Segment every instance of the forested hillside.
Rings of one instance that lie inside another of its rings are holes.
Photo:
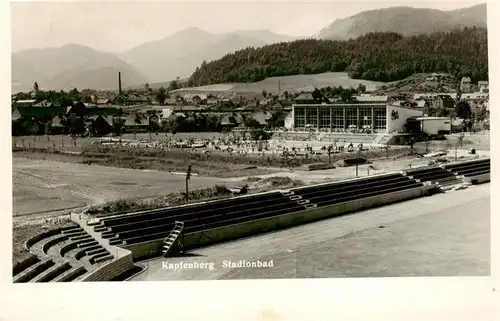
[[[247,48],[225,56],[220,59],[207,63],[203,63],[190,77],[189,86],[198,86],[219,83],[244,82],[253,82],[262,80],[268,77],[302,74],[310,74],[347,71],[351,78],[386,82],[400,80],[416,73],[442,72],[451,74],[457,77],[470,76],[473,82],[488,79],[487,30],[482,28],[466,28],[461,30],[406,37],[391,32],[385,33],[380,32],[370,33],[352,40],[340,41],[307,39],[274,44],[258,48]]]

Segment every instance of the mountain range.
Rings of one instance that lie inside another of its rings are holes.
[[[442,11],[434,9],[403,7],[395,7],[375,10],[365,11],[343,19],[338,19],[315,35],[316,39],[345,40],[358,37],[369,32],[397,32],[405,36],[409,36],[434,32],[439,31],[447,31],[474,26],[487,28],[487,9],[486,4],[480,4],[471,7],[449,11]]]
[[[187,78],[204,62],[219,59],[225,55],[247,47],[259,47],[279,42],[288,42],[298,39],[290,36],[277,34],[267,30],[238,31],[222,34],[212,34],[195,27],[191,27],[159,40],[145,43],[121,53],[110,53],[100,52],[80,45],[70,44],[57,48],[31,49],[12,53],[12,92],[29,90],[36,80],[41,89],[84,89],[89,88],[105,90],[117,90],[117,72],[122,72],[122,88],[128,88],[150,82],[163,82],[178,78]],[[342,19],[338,19],[315,35],[309,38],[344,40],[357,37],[366,33],[376,31],[392,31],[407,35],[444,31],[471,26],[486,27],[486,3],[468,8],[451,11],[441,11],[433,9],[420,9],[405,7],[399,7],[367,11]]]
[[[248,47],[258,47],[273,43],[294,40],[292,37],[273,33],[267,30],[244,31],[240,31],[224,34],[212,34],[195,27],[191,27],[166,38],[156,41],[143,44],[118,55],[122,59],[131,65],[147,74],[152,82],[158,82],[173,79],[177,77],[184,78],[189,77],[203,61],[209,61],[217,59],[229,53]]]

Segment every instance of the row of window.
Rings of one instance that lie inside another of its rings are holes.
[[[373,108],[374,115],[372,115],[372,107],[366,108],[335,108],[323,107],[315,108],[295,107],[294,112],[295,128],[303,128],[307,125],[320,129],[329,128],[339,129],[344,128],[348,128],[353,125],[361,128],[364,126],[374,126],[374,129],[386,129],[387,123],[386,118],[387,116],[385,108]],[[344,110],[345,112],[345,119],[344,116]]]

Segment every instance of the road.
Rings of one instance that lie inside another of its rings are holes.
[[[446,193],[395,204],[309,224],[277,232],[195,250],[188,256],[180,258],[159,258],[146,262],[148,269],[133,279],[134,281],[244,279],[291,278],[372,277],[449,276],[489,276],[490,270],[490,183]],[[223,261],[239,262],[239,260],[273,262],[273,268],[223,268]],[[183,263],[212,263],[214,268],[187,268],[171,269],[168,264]]]

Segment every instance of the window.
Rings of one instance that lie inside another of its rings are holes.
[[[306,107],[306,125],[312,125],[312,127],[317,128],[318,124],[318,112],[317,107]]]
[[[386,108],[376,108],[374,109],[375,117],[375,130],[386,130],[387,128],[387,113]]]
[[[363,126],[372,126],[372,111],[371,107],[369,108],[364,107],[359,109],[359,112],[361,124]]]
[[[320,124],[319,122],[319,127],[322,128],[330,128],[330,114],[331,110],[330,107],[320,107],[319,110],[320,113],[319,118]]]
[[[347,128],[348,128],[353,125],[355,125],[357,128],[358,126],[358,112],[357,108],[346,108],[346,122]]]
[[[344,125],[344,109],[342,108],[334,108],[332,109],[333,117],[333,121],[332,128],[337,129],[341,129],[345,128]]]
[[[294,110],[294,127],[297,128],[304,128],[306,124],[305,123],[305,108],[303,107],[295,107]]]

